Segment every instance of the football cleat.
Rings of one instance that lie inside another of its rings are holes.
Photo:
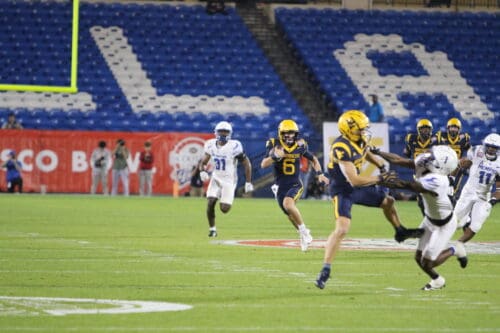
[[[215,230],[210,230],[208,236],[209,237],[217,237],[217,231]]]
[[[440,276],[437,278],[432,280],[422,288],[422,290],[427,291],[436,290],[441,289],[445,287],[445,279],[441,276]]]
[[[327,281],[329,279],[330,275],[330,269],[323,268],[319,274],[317,279],[315,282],[315,286],[319,288],[320,289],[324,289]]]
[[[307,251],[310,244],[312,243],[313,239],[310,233],[310,229],[306,229],[302,232],[300,232],[300,243],[301,249],[303,252]]]
[[[457,259],[459,262],[461,268],[466,268],[466,267],[468,263],[468,258],[466,257],[457,257]]]
[[[412,229],[406,229],[406,228],[402,226],[396,230],[395,236],[395,240],[399,243],[400,243],[409,238],[420,238],[424,233],[424,229],[420,228]]]

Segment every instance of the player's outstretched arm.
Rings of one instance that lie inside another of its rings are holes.
[[[417,181],[407,181],[397,178],[389,178],[387,179],[382,179],[380,183],[379,184],[385,187],[391,188],[404,189],[410,190],[417,193],[427,193],[432,195],[437,196],[437,193],[434,192],[423,187],[423,185]]]
[[[370,150],[371,154],[379,155],[381,157],[390,163],[393,164],[405,167],[414,169],[415,168],[415,164],[413,160],[406,158],[403,157],[393,153],[380,151],[378,148],[375,148]]]
[[[380,171],[380,173],[384,173],[387,172],[385,165],[382,160],[378,159],[372,152],[368,151],[367,152],[366,157],[367,161],[375,165]]]

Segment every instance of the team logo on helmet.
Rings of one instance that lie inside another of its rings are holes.
[[[338,121],[338,128],[341,134],[348,138],[350,140],[356,142],[362,141],[366,144],[370,143],[371,138],[371,134],[369,130],[370,123],[368,117],[362,112],[358,110],[351,110],[342,114]]]

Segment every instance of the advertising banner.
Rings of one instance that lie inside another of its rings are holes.
[[[106,147],[112,152],[116,145],[118,139],[123,139],[130,153],[127,161],[130,175],[129,185],[131,194],[138,193],[138,184],[139,156],[144,147],[146,141],[151,141],[154,158],[153,194],[172,194],[175,180],[181,193],[189,190],[192,167],[203,157],[203,147],[205,140],[213,137],[212,133],[195,133],[113,132],[83,131],[49,131],[27,130],[0,130],[0,163],[3,164],[8,159],[10,151],[15,150],[18,159],[22,164],[23,187],[25,192],[80,193],[89,193],[91,185],[91,154],[101,140],[106,142]],[[0,190],[5,192],[7,188],[5,169],[0,170]],[[108,171],[108,187],[111,186],[111,162]],[[103,193],[99,185],[98,193]],[[121,185],[118,192],[121,193]]]
[[[389,151],[389,138],[388,123],[371,123],[370,127],[370,131],[372,135],[371,145],[379,148],[384,151]],[[323,146],[325,159],[324,160],[324,169],[326,170],[327,165],[329,161],[329,157],[330,149],[331,145],[335,139],[340,135],[338,128],[338,124],[335,122],[323,122]],[[378,174],[378,169],[370,163],[366,162],[365,163],[361,170],[361,175],[373,175]]]

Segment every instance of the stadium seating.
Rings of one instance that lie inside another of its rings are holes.
[[[500,85],[498,67],[500,60],[500,18],[498,13],[459,13],[408,11],[356,11],[328,9],[277,8],[275,12],[277,25],[312,75],[314,80],[332,104],[340,110],[355,108],[368,109],[370,94],[377,93],[384,107],[390,127],[392,142],[401,142],[406,132],[415,130],[415,125],[419,118],[427,117],[433,122],[436,129],[443,128],[450,117],[460,117],[463,121],[464,129],[481,137],[488,132],[499,132],[500,101],[498,97]],[[428,78],[438,71],[442,76]]]
[[[83,2],[81,6],[79,47],[78,94],[0,92],[0,122],[13,110],[26,128],[146,131],[188,131],[211,132],[216,122],[225,119],[234,123],[236,138],[259,138],[274,135],[278,122],[284,118],[291,118],[300,123],[302,132],[313,141],[320,141],[319,136],[283,84],[234,9],[228,7],[228,15],[207,15],[203,6],[193,5]],[[500,23],[499,14],[396,11],[354,11],[327,9],[278,8],[275,12],[277,24],[331,104],[342,110],[353,108],[368,109],[368,94],[378,93],[386,111],[391,131],[391,142],[400,143],[406,131],[413,130],[418,119],[426,116],[433,121],[436,129],[444,127],[448,117],[457,116],[463,120],[464,129],[472,133],[499,132],[500,96],[499,91]],[[33,2],[9,0],[0,5],[0,83],[67,86],[70,80],[71,2]],[[425,79],[434,70],[445,74],[450,61],[460,76],[457,80]],[[376,77],[366,77],[366,68],[376,67]],[[366,52],[366,62],[352,55]]]
[[[92,3],[82,2],[80,10],[79,63],[78,78],[79,93],[75,95],[9,92],[0,92],[0,120],[4,120],[12,110],[25,127],[41,129],[67,129],[129,131],[183,131],[212,132],[216,122],[225,119],[233,122],[236,138],[245,137],[265,138],[275,133],[279,120],[292,116],[300,123],[302,132],[319,140],[319,134],[313,131],[310,123],[274,71],[234,8],[228,8],[228,15],[207,15],[203,5]],[[0,7],[0,83],[66,86],[70,83],[71,25],[71,2],[50,2],[6,1]]]

